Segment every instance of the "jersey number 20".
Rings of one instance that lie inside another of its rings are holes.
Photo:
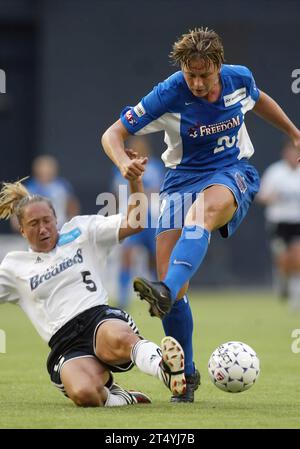
[[[218,145],[218,146],[214,148],[214,154],[218,153],[225,150],[225,148],[230,148],[234,146],[236,140],[236,136],[232,135],[234,136],[230,137],[225,135],[226,136],[219,137],[217,141]],[[224,142],[224,146],[223,144]]]

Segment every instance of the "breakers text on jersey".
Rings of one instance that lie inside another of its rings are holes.
[[[39,285],[45,281],[46,281],[66,270],[71,267],[75,264],[79,263],[83,263],[82,249],[80,248],[79,247],[74,257],[65,259],[60,263],[52,267],[47,269],[46,272],[40,275],[36,275],[30,278],[30,284],[31,290],[32,290],[36,289]]]

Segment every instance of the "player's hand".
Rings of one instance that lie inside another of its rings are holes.
[[[138,153],[135,151],[131,149],[125,148],[125,152],[130,159],[132,160],[138,158]]]
[[[130,149],[126,149],[125,151],[129,159],[121,165],[120,170],[121,173],[124,178],[130,181],[139,180],[140,180],[145,170],[145,167],[148,161],[148,157],[138,157],[138,153]]]

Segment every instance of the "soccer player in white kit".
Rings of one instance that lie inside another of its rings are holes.
[[[107,217],[99,215],[76,216],[58,231],[55,211],[49,199],[35,195],[31,196],[21,182],[5,183],[0,193],[0,218],[8,218],[14,213],[18,220],[21,233],[29,243],[29,250],[9,252],[0,265],[0,303],[8,302],[17,304],[22,308],[38,332],[51,348],[47,363],[47,367],[52,383],[78,406],[116,406],[152,402],[145,394],[137,391],[126,391],[113,382],[112,372],[128,371],[135,364],[142,372],[158,377],[175,395],[185,392],[184,353],[178,342],[173,337],[165,337],[162,341],[162,348],[142,338],[132,318],[125,311],[107,306],[108,296],[101,278],[102,268],[111,247],[126,237],[143,229],[134,226],[131,213],[137,206],[129,205],[126,218],[120,214]],[[141,177],[130,183],[131,193],[143,193],[142,181]],[[147,161],[147,157],[137,162],[143,166]]]
[[[298,161],[299,155],[299,151],[290,140],[284,144],[282,151],[282,159],[271,164],[264,172],[261,181],[261,187],[257,197],[257,200],[266,206],[265,211],[267,230],[270,236],[271,250],[274,265],[273,270],[275,286],[278,288],[279,292],[282,297],[288,297],[289,308],[293,311],[300,310],[300,166]]]

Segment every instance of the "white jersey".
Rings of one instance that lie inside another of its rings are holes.
[[[122,214],[106,217],[100,215],[76,216],[62,227],[56,247],[48,253],[30,251],[17,251],[8,253],[0,265],[0,302],[10,302],[18,304],[27,315],[43,339],[48,342],[54,333],[75,316],[92,307],[103,304],[107,304],[108,298],[101,276],[107,257],[112,246],[118,243],[118,237],[122,219]]]
[[[271,164],[262,176],[260,192],[263,195],[274,195],[274,201],[270,204],[266,206],[265,212],[266,218],[269,222],[274,223],[284,222],[287,223],[300,223],[300,167],[293,169],[286,161],[282,160]]]

